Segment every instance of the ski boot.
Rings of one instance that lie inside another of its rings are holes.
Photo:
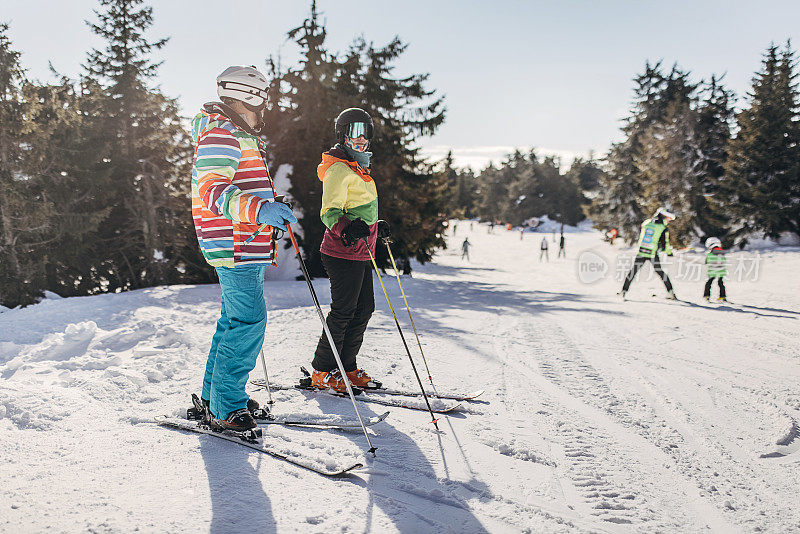
[[[258,427],[257,424],[250,411],[246,408],[242,408],[229,413],[225,419],[219,419],[212,416],[210,423],[212,430],[221,431],[230,431],[238,433],[245,433]]]
[[[703,298],[706,302],[710,302],[710,296],[704,296]]]
[[[192,399],[193,407],[187,409],[187,419],[192,420],[197,420],[201,421],[205,424],[210,424],[212,416],[210,410],[210,403],[208,400],[199,398],[196,394],[192,394]],[[257,401],[248,397],[247,408],[255,420],[256,419],[268,420],[272,418],[268,408],[262,408]]]
[[[723,302],[727,303],[728,302],[726,297],[719,297],[717,300],[717,302]]]
[[[349,371],[345,373],[353,386],[363,389],[377,389],[381,387],[382,383],[372,378],[362,369],[357,369],[354,371]]]
[[[624,291],[624,290],[617,293],[621,298],[624,301],[628,300],[626,298],[627,291]]]
[[[666,298],[668,300],[672,300],[677,301],[678,299],[673,290],[670,290],[667,295]]]
[[[347,393],[347,388],[345,382],[345,380],[338,369],[328,372],[314,370],[311,376],[310,386],[319,389],[330,389],[337,392],[343,393]]]

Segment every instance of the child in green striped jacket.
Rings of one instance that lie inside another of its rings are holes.
[[[706,241],[706,247],[708,250],[705,261],[707,268],[708,279],[706,283],[703,296],[706,301],[710,301],[711,286],[716,278],[719,288],[719,294],[718,301],[723,302],[727,302],[726,295],[726,290],[722,279],[727,275],[727,271],[726,264],[727,260],[724,254],[721,241],[716,237],[709,237]]]

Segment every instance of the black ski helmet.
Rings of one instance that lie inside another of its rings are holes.
[[[374,126],[372,118],[367,112],[360,108],[349,108],[342,111],[335,119],[335,132],[338,142],[343,143],[349,125],[356,123],[366,123],[366,130],[364,136],[368,141],[372,139],[374,131]]]

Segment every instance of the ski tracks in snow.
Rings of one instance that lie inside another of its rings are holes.
[[[670,530],[691,531],[705,524],[721,531],[729,525],[715,510],[698,499],[698,490],[674,469],[668,455],[641,436],[637,430],[637,418],[613,392],[597,370],[583,358],[556,324],[540,317],[534,322],[524,318],[512,321],[507,317],[503,320],[507,327],[493,335],[496,353],[510,369],[509,373],[518,376],[517,391],[505,399],[511,411],[530,410],[529,404],[522,399],[537,397],[539,406],[537,413],[545,418],[549,437],[560,446],[558,477],[568,502],[587,516],[593,516],[606,523],[609,530],[616,524],[624,531],[631,525],[648,530]]]

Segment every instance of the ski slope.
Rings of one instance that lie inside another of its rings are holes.
[[[392,408],[389,418],[371,429],[378,456],[354,477],[330,480],[219,439],[157,427],[149,421],[158,414],[179,415],[189,406],[189,393],[198,391],[221,296],[217,286],[176,286],[81,298],[48,298],[36,306],[0,312],[0,531],[7,532],[531,532],[788,532],[800,530],[797,495],[800,476],[800,282],[800,249],[762,250],[757,280],[727,282],[731,305],[706,304],[701,298],[703,281],[679,280],[674,265],[668,268],[682,302],[666,302],[660,280],[635,280],[626,303],[617,298],[614,259],[631,251],[602,242],[597,231],[567,232],[567,259],[556,259],[557,243],[550,243],[550,263],[538,262],[540,234],[505,230],[461,222],[447,249],[403,281],[438,389],[485,392],[482,403],[469,403],[469,411],[443,417],[437,434],[424,413]],[[321,329],[304,282],[268,282],[266,290],[269,314],[265,353],[273,380],[290,381],[299,375],[299,365],[308,366]],[[412,388],[417,385],[376,278],[376,307],[358,363],[390,386]],[[265,441],[286,452],[350,462],[363,458],[366,443],[362,432],[267,427]],[[303,392],[273,391],[276,413],[353,418],[350,401]],[[578,258],[609,262],[608,276],[590,284],[580,282]],[[416,357],[416,345],[394,278],[384,279]],[[326,279],[314,281],[322,302],[330,302]],[[460,244],[469,235],[471,261],[461,260]],[[379,415],[383,407],[360,404],[363,415]],[[252,390],[255,399],[266,401],[266,392]],[[260,364],[251,376],[261,379]]]

